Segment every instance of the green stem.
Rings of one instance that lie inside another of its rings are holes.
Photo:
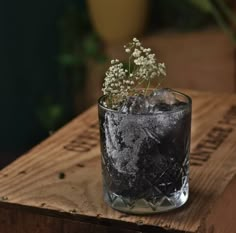
[[[150,83],[150,78],[148,81],[148,84],[145,90],[145,92],[144,96],[148,95],[147,94],[148,89],[149,89],[151,81]]]
[[[129,57],[128,72],[129,76],[130,78],[130,61],[132,56]]]
[[[132,94],[138,93],[136,89],[136,88],[146,81],[144,78],[141,82],[140,82],[130,90],[130,93],[134,93]]]
[[[147,80],[144,79],[136,85],[133,89],[135,89]]]
[[[130,75],[131,67],[131,63],[130,63],[132,56],[132,52],[131,55],[129,57],[128,72],[129,76]],[[134,46],[133,44],[129,49],[132,51],[132,49]]]
[[[111,109],[113,104],[112,97],[112,96],[108,96],[108,105]]]
[[[154,90],[160,87],[161,84],[159,82],[154,89]]]

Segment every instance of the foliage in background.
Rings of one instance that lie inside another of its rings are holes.
[[[70,5],[66,10],[63,17],[59,23],[60,35],[60,53],[58,61],[60,65],[60,79],[63,84],[62,101],[54,101],[50,95],[42,99],[42,103],[37,112],[38,118],[45,129],[49,131],[54,130],[76,114],[74,110],[74,99],[77,92],[83,91],[84,84],[87,74],[87,67],[86,67],[88,60],[92,59],[98,62],[104,62],[106,58],[103,53],[101,42],[92,28],[89,18],[85,3],[78,5]]]
[[[175,30],[185,31],[189,31],[197,29],[204,28],[212,24],[213,22],[211,15],[207,12],[191,3],[191,0],[161,0],[155,1],[157,0],[151,0],[151,7],[150,29],[151,31],[156,30],[168,29]],[[195,1],[201,2],[201,0],[197,0]]]
[[[46,130],[48,132],[53,131],[59,127],[68,120],[69,117],[67,113],[66,112],[66,108],[65,103],[56,101],[52,99],[53,98],[49,96],[45,96],[41,101],[41,103],[37,109],[36,112],[38,119],[42,126],[44,130]]]
[[[83,90],[84,83],[86,79],[86,64],[88,60],[92,59],[98,62],[104,62],[106,58],[103,53],[102,43],[92,28],[89,18],[87,9],[84,1],[80,1],[80,5],[70,5],[67,9],[60,23],[61,41],[61,49],[59,58],[59,62],[61,66],[60,77],[61,82],[64,89],[61,101],[53,99],[50,95],[43,98],[40,107],[37,112],[39,120],[46,130],[56,129],[60,124],[73,115],[73,100],[75,93]],[[207,27],[217,22],[228,34],[236,44],[236,37],[234,27],[236,24],[236,20],[235,16],[230,10],[223,0],[157,0],[151,0],[150,24],[149,27],[150,31],[165,29],[188,31]]]
[[[92,59],[98,62],[104,62],[106,59],[103,50],[102,44],[95,32],[93,30],[89,18],[88,14],[87,9],[82,9],[78,7],[74,6],[70,6],[67,11],[61,23],[61,39],[62,37],[61,54],[59,60],[62,66],[65,76],[69,75],[75,92],[83,88],[83,84],[85,80],[86,76],[86,65],[88,60]]]
[[[226,3],[225,0],[200,0],[202,1],[196,0],[189,0],[200,9],[207,13],[212,15],[215,19],[216,21],[222,28],[231,38],[235,45],[236,45],[236,34],[235,30],[236,24],[236,16],[235,14]]]
[[[228,0],[227,2],[224,0],[175,0],[152,0],[151,15],[151,28],[165,29],[170,28],[176,30],[181,30],[186,31],[204,28],[217,23],[231,38],[234,43],[236,43],[236,37],[235,33],[236,23],[236,16],[234,12],[230,9],[229,4],[231,2],[235,4],[233,0]]]

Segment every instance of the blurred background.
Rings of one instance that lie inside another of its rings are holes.
[[[93,104],[101,94],[102,81],[110,59],[117,58],[124,60],[123,47],[133,36],[137,37],[147,46],[152,48],[161,60],[167,64],[168,79],[164,86],[219,92],[236,92],[235,57],[236,33],[236,5],[234,0],[143,0],[49,0],[34,1],[26,0],[21,1],[15,0],[10,1],[4,0],[0,3],[1,30],[0,45],[0,101],[1,105],[0,124],[0,169],[44,139]]]

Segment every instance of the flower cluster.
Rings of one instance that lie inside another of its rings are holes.
[[[151,82],[157,81],[156,82],[155,88],[159,87],[160,84],[164,76],[166,76],[165,63],[158,63],[156,59],[155,54],[151,53],[151,48],[144,48],[138,39],[134,38],[132,42],[125,46],[124,45],[125,51],[129,56],[129,60],[128,67],[129,68],[125,69],[123,64],[117,59],[111,61],[111,65],[106,73],[106,75],[102,91],[108,97],[108,101],[107,105],[112,108],[117,108],[122,101],[126,98],[131,95],[136,95],[141,85],[146,84],[146,92],[150,86]]]
[[[111,65],[106,73],[106,74],[103,91],[104,95],[107,95],[109,100],[110,104],[114,108],[119,107],[115,104],[120,102],[127,96],[129,91],[132,87],[134,85],[134,81],[130,80],[127,75],[128,71],[127,69],[124,69],[123,64],[117,59],[115,60],[111,60]]]

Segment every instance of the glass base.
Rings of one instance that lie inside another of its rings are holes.
[[[132,214],[141,214],[139,215],[148,214],[153,214],[157,213],[164,212],[178,208],[185,204],[187,202],[189,194],[189,189],[188,185],[185,185],[182,189],[176,192],[170,197],[163,196],[163,197],[157,199],[147,200],[145,198],[133,200],[134,199],[125,198],[121,196],[111,192],[107,191],[105,191],[105,202],[114,209],[119,211],[122,212]]]

